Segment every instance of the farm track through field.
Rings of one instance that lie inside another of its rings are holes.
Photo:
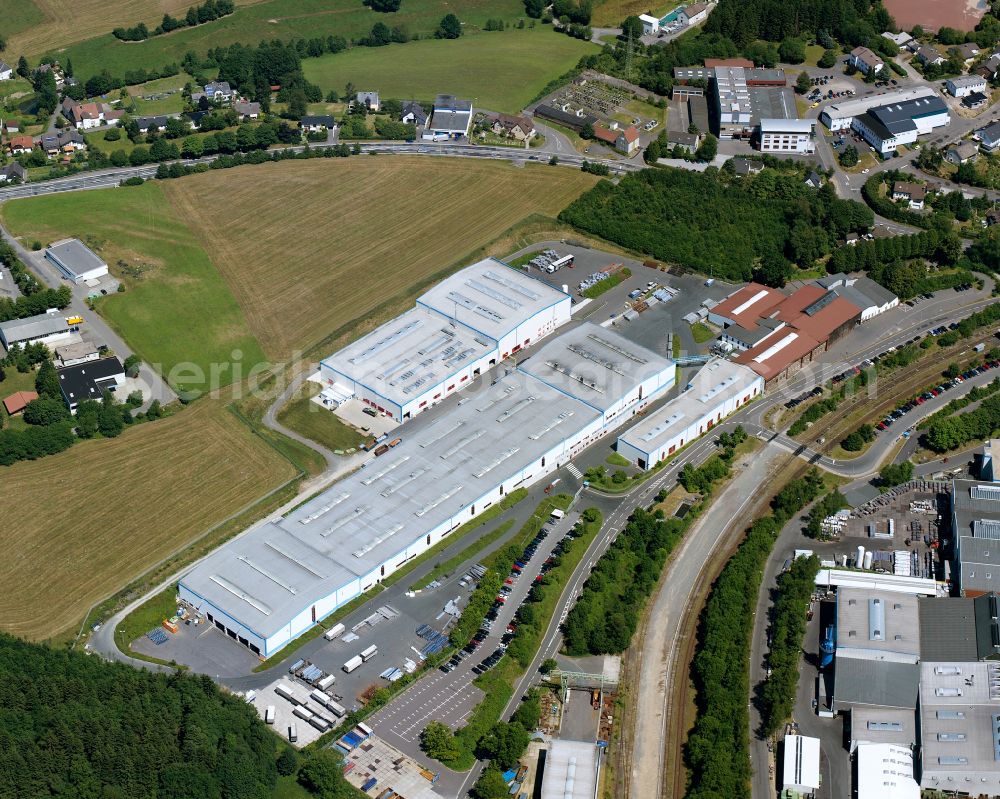
[[[118,439],[81,442],[65,453],[0,469],[6,503],[17,510],[18,523],[0,526],[0,546],[7,555],[0,569],[0,582],[5,588],[0,603],[3,630],[32,639],[52,637],[76,625],[90,606],[125,585],[136,576],[183,547],[204,530],[295,475],[295,468],[245,428],[220,402],[205,399],[169,418],[128,429]]]
[[[595,181],[581,172],[456,159],[379,156],[373,165],[373,158],[270,164],[247,170],[204,174],[166,184],[166,194],[204,246],[231,289],[251,329],[270,358],[286,358],[309,347],[352,320],[361,320],[387,300],[413,292],[413,287],[461,265],[462,258],[502,234],[515,221],[536,213],[553,216]]]

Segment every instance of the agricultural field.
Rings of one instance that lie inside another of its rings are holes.
[[[552,32],[550,25],[537,28],[484,33],[455,40],[421,40],[395,49],[388,58],[381,48],[358,48],[302,61],[305,76],[324,90],[335,89],[341,92],[349,81],[361,89],[378,90],[384,98],[432,100],[437,93],[449,93],[473,100],[476,107],[500,112],[517,113],[552,79],[572,68],[582,56],[597,51],[596,45]]]
[[[553,216],[598,180],[579,171],[532,164],[521,169],[502,162],[381,155],[376,157],[281,162],[197,175],[165,183],[163,191],[177,213],[193,229],[231,289],[249,325],[269,358],[280,359],[315,346],[329,337],[349,332],[354,338],[384,320],[386,305],[400,304],[459,266],[472,254],[530,215]]]
[[[161,21],[164,12],[182,17],[188,7],[197,3],[190,0],[117,0],[112,3],[105,0],[77,0],[71,3],[64,0],[0,0],[0,17],[4,33],[8,39],[7,53],[38,55],[87,39],[105,34],[111,39],[110,31],[119,25],[130,26],[144,20],[152,28]],[[247,0],[234,0],[239,6]]]
[[[65,43],[75,43],[64,52],[72,59],[77,77],[87,78],[105,68],[117,75],[133,69],[160,67],[169,63],[179,63],[188,50],[202,55],[212,48],[237,43],[255,44],[261,40],[306,38],[338,34],[349,40],[368,34],[375,22],[382,21],[392,26],[403,25],[413,34],[430,35],[445,14],[455,11],[466,26],[465,31],[471,34],[492,17],[513,21],[525,15],[522,0],[464,0],[458,7],[447,0],[406,0],[398,12],[385,15],[371,11],[358,0],[265,0],[249,4],[241,3],[234,14],[213,22],[135,43],[120,42],[109,33],[116,24],[137,22],[142,15],[122,10],[122,6],[154,5],[153,0],[128,0],[124,3],[100,4],[113,12],[115,20],[85,34],[66,39]],[[167,0],[156,5],[173,6],[177,0]],[[84,5],[98,5],[99,0],[83,0]],[[44,47],[27,49],[34,54],[40,54]],[[391,52],[383,49],[383,59],[398,48],[394,45]],[[192,2],[185,0],[180,6],[186,8]],[[56,4],[57,0],[36,0]],[[155,20],[162,16],[162,8]]]
[[[171,417],[129,429],[117,439],[83,441],[61,454],[4,468],[1,473],[7,508],[17,508],[18,523],[0,525],[0,545],[8,554],[0,568],[0,582],[6,587],[0,599],[0,618],[5,631],[35,640],[59,635],[77,626],[91,605],[117,590],[218,523],[296,475],[293,467],[234,417],[221,402],[204,399]]]
[[[160,183],[151,182],[142,186],[50,195],[9,202],[0,211],[6,226],[16,235],[46,243],[69,236],[78,237],[96,250],[123,282],[127,290],[98,300],[99,311],[143,359],[166,376],[176,389],[205,389],[204,380],[180,370],[191,364],[207,375],[213,364],[230,365],[235,350],[240,351],[244,372],[264,357],[228,287],[183,219],[167,201]],[[217,384],[221,387],[233,382],[229,370],[221,372]],[[242,250],[244,241],[227,233],[223,238]],[[222,219],[214,234],[226,230],[226,221]]]

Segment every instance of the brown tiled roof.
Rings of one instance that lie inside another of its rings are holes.
[[[3,401],[6,411],[10,416],[23,411],[28,403],[38,398],[39,395],[33,391],[18,391],[4,399]]]

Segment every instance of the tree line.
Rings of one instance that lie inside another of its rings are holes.
[[[68,306],[72,298],[72,292],[68,285],[62,285],[56,289],[44,288],[19,259],[13,247],[0,238],[0,262],[7,270],[22,295],[14,299],[5,297],[0,299],[0,322],[29,317],[43,313],[50,308],[62,309]]]
[[[150,32],[145,23],[141,22],[129,28],[117,27],[113,29],[112,35],[123,41],[140,41],[186,27],[194,27],[232,14],[236,10],[233,0],[206,0],[200,5],[190,7],[184,18],[175,18],[168,13],[164,14],[161,24]]]
[[[771,620],[769,630],[771,643],[766,658],[769,675],[759,689],[761,733],[767,736],[773,735],[791,715],[797,693],[803,640],[806,630],[806,616],[820,563],[815,555],[794,559],[789,569],[779,576],[770,615]]]
[[[583,592],[563,623],[564,649],[571,656],[621,653],[629,646],[648,598],[657,584],[667,558],[680,541],[697,514],[690,511],[684,519],[666,518],[661,510],[653,512],[638,507],[629,518],[628,522],[596,564],[584,585]],[[737,447],[748,437],[741,426],[730,433],[722,432],[717,440],[721,451],[715,454],[697,471],[688,463],[678,479],[686,488],[707,494],[713,483],[726,477]]]
[[[671,169],[653,169],[627,175],[616,185],[603,180],[560,212],[561,221],[635,251],[642,252],[668,263],[676,263],[732,281],[746,281],[757,275],[770,285],[781,285],[792,272],[792,263],[809,264],[832,251],[836,240],[851,231],[867,231],[873,223],[873,214],[860,203],[838,199],[828,185],[817,191],[804,186],[800,172],[782,173],[769,169],[752,178],[735,179],[730,173],[710,168],[703,173]]]
[[[685,758],[691,777],[685,796],[689,799],[749,799],[751,771],[749,756],[749,714],[748,710],[750,641],[754,625],[754,612],[764,567],[782,527],[821,492],[824,480],[813,468],[803,478],[792,481],[776,495],[771,504],[771,513],[751,523],[743,541],[714,584],[700,621],[697,648],[692,668],[696,691],[697,717],[685,747]]]

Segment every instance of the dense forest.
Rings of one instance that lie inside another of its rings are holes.
[[[208,677],[154,674],[76,653],[52,649],[0,634],[0,797],[93,797],[103,799],[268,799],[276,782],[276,738],[267,730],[253,709],[236,697],[221,694]]]
[[[893,27],[892,18],[880,3],[872,3],[868,0],[721,0],[705,24],[705,31],[725,36],[741,48],[756,40],[781,41],[788,37],[799,37],[826,32],[845,44],[853,46],[865,44],[882,32]]]
[[[856,202],[837,199],[831,187],[814,190],[804,185],[800,174],[768,169],[752,179],[735,179],[728,172],[710,169],[703,173],[669,169],[652,169],[623,177],[617,186],[604,180],[561,212],[560,219],[580,229],[652,257],[734,281],[745,281],[755,277],[771,285],[782,285],[792,262],[805,265],[831,252],[837,239],[852,231],[867,231],[874,221],[870,209]]]

